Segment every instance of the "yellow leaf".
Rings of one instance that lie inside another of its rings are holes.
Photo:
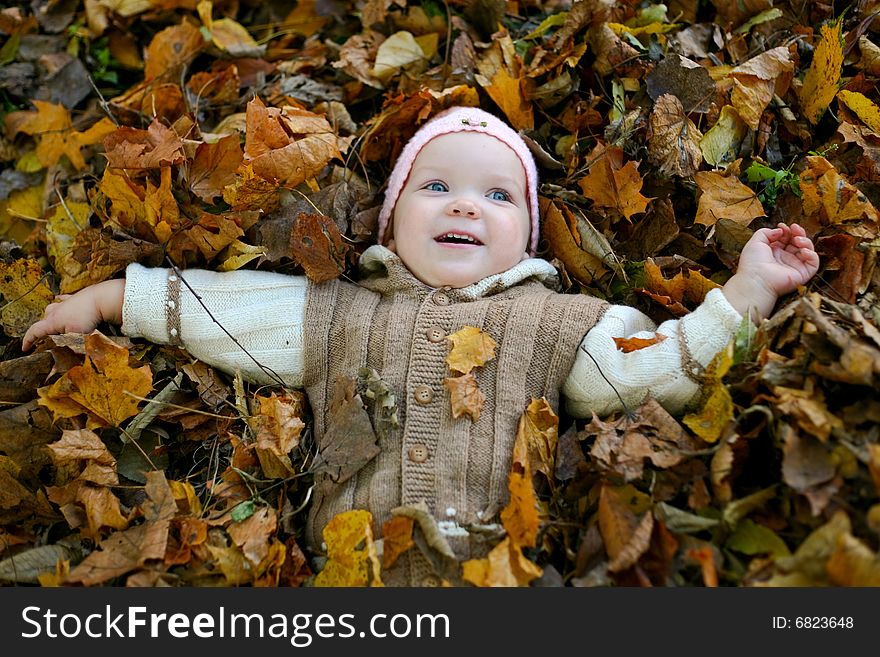
[[[877,211],[865,195],[841,175],[825,158],[818,156],[807,156],[807,167],[800,173],[800,188],[802,193],[804,214],[809,215],[816,214],[823,224],[835,224],[864,218],[874,222],[878,219]]]
[[[518,130],[530,130],[534,128],[534,115],[533,108],[524,91],[528,84],[525,78],[521,58],[516,52],[510,35],[493,41],[492,47],[488,48],[477,63],[479,73],[476,77],[477,82],[484,88],[489,96],[501,109],[514,128]]]
[[[486,399],[480,390],[476,379],[471,372],[457,377],[451,377],[444,379],[444,384],[449,391],[453,418],[458,418],[466,414],[470,416],[472,422],[477,422]]]
[[[713,226],[718,219],[725,218],[747,226],[757,217],[766,216],[762,204],[753,190],[742,183],[734,176],[728,176],[712,172],[697,172],[694,176],[695,181],[702,192],[699,200],[695,223],[707,226]]]
[[[725,105],[722,109],[719,118],[709,131],[708,130],[700,141],[700,148],[705,160],[713,166],[725,166],[735,160],[741,144],[747,133],[747,127],[734,108],[730,105]]]
[[[623,150],[614,146],[607,146],[599,142],[587,158],[591,165],[587,174],[578,183],[586,196],[591,199],[596,207],[615,210],[629,221],[634,214],[643,213],[652,199],[644,196],[640,193],[643,183],[642,179],[637,170],[638,162],[630,161],[623,165]]]
[[[510,538],[506,537],[503,541],[496,546],[485,559],[476,559],[463,562],[463,579],[477,586],[484,587],[525,587],[534,579],[541,576],[543,570],[526,559],[521,550]]]
[[[540,471],[550,480],[553,474],[558,438],[558,417],[545,398],[533,398],[519,421],[513,455],[513,465],[530,478],[535,472]]]
[[[839,19],[832,24],[822,25],[820,29],[821,40],[815,50],[811,65],[805,77],[800,95],[803,116],[815,126],[837,93],[844,58],[842,33],[843,21]]]
[[[858,116],[859,119],[875,133],[880,134],[880,108],[863,94],[844,90],[840,90],[837,95],[838,99]]]
[[[451,370],[463,374],[467,374],[475,367],[481,366],[495,357],[494,350],[497,344],[488,334],[484,333],[478,328],[471,326],[464,326],[463,328],[447,336],[452,345],[450,352],[447,356],[446,361]]]
[[[388,569],[395,563],[401,554],[411,548],[414,544],[413,538],[414,518],[402,516],[394,516],[383,524],[383,567]]]
[[[226,249],[221,256],[221,261],[216,269],[223,272],[237,270],[253,260],[259,257],[266,255],[266,246],[255,246],[247,244],[236,238]]]
[[[383,586],[380,577],[380,567],[372,532],[372,514],[363,510],[353,510],[339,514],[330,520],[323,530],[323,537],[326,544],[328,559],[323,570],[315,578],[314,585],[323,587],[346,586],[350,587]]]
[[[152,374],[148,364],[136,369],[128,366],[129,354],[127,350],[96,331],[85,338],[85,359],[83,365],[73,367],[53,384],[38,389],[39,403],[52,411],[55,418],[72,417],[85,413],[87,417],[87,428],[119,426],[121,422],[138,412],[139,397],[145,396],[152,388]]]
[[[398,31],[389,37],[379,46],[376,57],[374,66],[369,73],[384,83],[388,83],[394,75],[406,66],[418,61],[425,59],[424,51],[411,33],[407,31]]]
[[[510,501],[501,513],[502,524],[507,531],[509,537],[517,546],[534,547],[539,526],[539,517],[536,506],[537,502],[531,481],[531,476],[516,472],[510,472],[508,486],[510,494]]]
[[[171,189],[171,166],[163,166],[160,171],[160,186],[156,186],[148,179],[144,202],[146,222],[150,225],[158,243],[163,244],[169,241],[174,231],[180,229],[180,211]]]
[[[708,365],[704,373],[704,378],[708,381],[709,393],[703,406],[699,412],[688,414],[682,420],[693,432],[703,440],[710,443],[716,442],[720,437],[724,429],[732,419],[734,407],[732,399],[722,380],[728,371],[733,361],[733,342],[719,352]]]
[[[46,306],[53,301],[54,295],[46,280],[46,276],[37,261],[29,259],[20,259],[7,264],[0,261],[0,293],[4,299],[0,311],[0,321],[6,334],[12,337],[21,337],[34,322],[40,319]]]
[[[88,203],[66,200],[64,204],[56,206],[54,213],[49,216],[46,227],[47,251],[57,271],[63,259],[72,249],[75,237],[85,227],[89,225],[88,221],[91,211]]]
[[[0,233],[4,240],[14,240],[20,244],[26,242],[35,225],[35,221],[41,219],[43,214],[44,190],[41,184],[23,189],[13,191],[8,198],[0,202]]]

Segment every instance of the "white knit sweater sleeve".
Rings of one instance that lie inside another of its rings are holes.
[[[308,281],[303,277],[248,270],[221,273],[202,270],[186,270],[181,273],[186,283],[180,286],[180,341],[192,356],[230,374],[239,370],[244,378],[262,384],[278,384],[277,380],[253,361],[275,372],[288,386],[301,387],[303,375],[303,322]],[[168,343],[170,339],[166,311],[169,270],[147,268],[133,263],[126,270],[122,330],[127,336],[144,338],[157,343]],[[242,347],[237,346],[223,329],[236,338]],[[192,293],[199,295],[210,316]]]
[[[614,386],[629,408],[637,407],[648,393],[672,413],[680,413],[700,393],[700,387],[683,370],[683,358],[689,356],[703,366],[707,365],[719,351],[727,345],[743,318],[729,303],[720,289],[712,289],[698,308],[681,319],[665,321],[658,327],[646,316],[634,308],[623,306],[611,306],[600,321],[583,339],[574,365],[562,390],[567,409],[574,417],[604,416],[621,409],[620,401],[606,378]],[[652,338],[656,332],[667,338],[648,347],[626,353],[617,349],[613,338]],[[683,342],[689,354],[682,354]]]

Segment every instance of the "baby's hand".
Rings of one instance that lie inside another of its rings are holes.
[[[804,229],[797,224],[787,225],[780,222],[776,229],[765,228],[757,230],[744,247],[740,257],[737,273],[757,276],[767,288],[779,296],[786,294],[807,282],[818,270],[819,258],[810,239],[806,237]]]
[[[87,333],[93,331],[103,320],[120,325],[124,292],[124,280],[109,280],[83,289],[72,295],[59,295],[56,301],[46,307],[43,318],[32,325],[23,337],[22,349],[27,352],[38,339],[48,335],[70,332],[79,333]]]

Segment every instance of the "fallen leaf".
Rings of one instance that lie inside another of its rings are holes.
[[[523,547],[535,547],[539,525],[539,516],[537,510],[537,499],[531,481],[531,475],[515,472],[510,472],[508,478],[508,487],[511,499],[501,513],[502,524],[507,532],[509,538],[513,544]]]
[[[380,44],[377,51],[373,68],[369,71],[370,75],[387,84],[395,74],[409,65],[425,59],[425,55],[412,33],[402,30],[392,34]]]
[[[164,556],[168,539],[169,521],[157,521],[144,523],[122,531],[114,532],[100,542],[100,549],[91,553],[71,571],[67,579],[67,583],[77,583],[89,586],[101,584],[141,567],[151,560],[161,560]]]
[[[0,292],[3,303],[0,309],[0,322],[5,333],[12,337],[22,337],[30,326],[42,317],[46,306],[54,300],[54,294],[47,281],[47,277],[36,260],[29,259],[21,259],[8,263],[0,262]]]
[[[451,371],[463,374],[469,374],[473,368],[482,366],[487,362],[495,358],[495,350],[497,344],[490,335],[473,326],[465,326],[457,331],[448,335],[447,339],[450,343],[450,352],[445,359]]]
[[[414,520],[408,517],[400,516],[394,516],[383,524],[382,532],[383,542],[383,569],[391,568],[400,556],[414,545],[412,534],[413,534]]]
[[[530,479],[535,472],[542,472],[549,480],[555,468],[555,457],[557,450],[559,420],[546,398],[532,398],[525,412],[521,415],[518,425],[513,454],[513,462],[514,470],[524,473]]]
[[[725,166],[735,161],[739,155],[739,151],[747,132],[747,126],[731,105],[724,105],[721,110],[721,114],[715,123],[703,136],[699,143],[700,149],[706,162],[715,167]]]
[[[327,547],[328,561],[315,578],[314,586],[336,586],[381,587],[380,568],[371,528],[372,516],[368,511],[352,510],[338,515],[331,519],[323,529],[323,537]]]
[[[784,91],[780,86],[788,86],[784,80],[794,71],[794,65],[787,47],[779,46],[757,55],[731,70],[730,75],[734,85],[731,94],[731,104],[745,123],[754,130],[758,129],[762,114],[775,93]]]
[[[348,246],[344,241],[334,221],[324,215],[300,213],[296,218],[290,238],[290,252],[293,259],[303,267],[308,278],[312,281],[318,283],[337,278],[345,269]]]
[[[870,221],[877,221],[878,213],[867,197],[856,187],[845,179],[829,161],[820,156],[808,156],[806,159],[807,165],[800,175],[800,187],[803,197],[803,208],[806,215],[815,215],[824,224],[837,224],[865,218]]]
[[[116,129],[105,137],[103,141],[109,168],[142,169],[151,169],[181,163],[185,160],[184,146],[181,139],[174,130],[154,119],[146,130],[137,129],[124,126]]]
[[[610,572],[619,572],[633,566],[649,547],[651,532],[653,528],[653,515],[647,511],[640,520],[620,498],[617,491],[607,485],[603,485],[600,490],[599,501],[599,527],[606,550],[611,561],[608,567]]]
[[[216,197],[223,196],[224,188],[229,185],[234,185],[236,181],[235,172],[241,163],[243,158],[239,134],[235,132],[213,143],[200,143],[189,167],[187,177],[190,189],[203,200],[208,203],[213,203]]]
[[[474,559],[463,562],[463,579],[477,586],[484,587],[527,587],[531,581],[541,576],[542,569],[528,560],[522,553],[521,548],[508,537],[496,546],[485,559]]]
[[[880,133],[880,108],[872,101],[861,93],[844,90],[842,90],[837,93],[838,100],[855,113],[862,122],[875,133]]]
[[[265,477],[270,479],[291,477],[297,473],[291,462],[289,453],[299,445],[301,435],[305,425],[301,418],[304,412],[304,407],[300,397],[286,394],[281,398],[273,392],[269,397],[257,396],[260,405],[258,414],[252,419],[256,429],[256,451]]]
[[[551,249],[563,263],[568,274],[580,282],[587,285],[591,283],[595,278],[599,278],[606,270],[601,259],[595,255],[589,253],[582,248],[582,241],[575,237],[578,231],[572,231],[571,223],[577,223],[577,219],[565,205],[556,203],[545,197],[539,197],[539,203],[543,219],[542,226],[542,235],[549,243]]]
[[[157,78],[162,78],[170,80],[177,80],[184,69],[206,45],[205,40],[199,28],[183,20],[180,24],[168,27],[158,32],[147,46],[144,58],[145,63],[144,74],[146,80]]]
[[[449,392],[451,406],[453,418],[458,418],[464,415],[468,415],[472,422],[477,422],[486,399],[480,390],[476,379],[473,374],[469,373],[456,377],[445,378],[443,382]]]
[[[705,399],[699,411],[687,414],[681,421],[687,426],[698,436],[706,442],[713,443],[718,441],[726,427],[733,419],[734,406],[730,393],[722,381],[733,363],[733,341],[726,348],[719,351],[705,369],[701,376],[705,381],[703,394]]]
[[[530,130],[534,128],[534,112],[531,103],[524,92],[530,81],[525,77],[521,57],[516,51],[510,35],[506,35],[493,40],[491,45],[478,60],[477,67],[479,74],[475,77],[478,83],[502,110],[515,130]]]
[[[633,214],[643,213],[652,199],[644,196],[640,193],[643,183],[642,179],[637,170],[638,162],[630,161],[623,165],[623,150],[614,146],[607,146],[599,142],[588,157],[590,167],[587,175],[580,179],[578,183],[586,197],[591,199],[596,207],[618,211],[621,216],[630,221]]]
[[[266,51],[266,45],[259,45],[241,24],[230,18],[222,18],[216,21],[212,19],[212,9],[213,3],[209,0],[201,0],[197,5],[197,10],[206,30],[215,46],[220,50],[225,52],[232,57],[261,57]]]
[[[675,95],[665,94],[657,99],[650,117],[650,129],[648,147],[650,157],[659,167],[661,172],[668,176],[690,177],[698,170],[702,162],[702,153],[699,146],[702,135],[685,113],[680,100]]]
[[[681,114],[689,114],[693,112],[706,112],[711,106],[716,90],[716,84],[710,76],[706,68],[687,58],[675,53],[669,53],[645,79],[648,95],[657,102],[662,96],[670,94],[677,98],[683,110]]]
[[[806,74],[800,94],[803,115],[812,125],[816,125],[837,93],[844,58],[842,33],[843,21],[839,19],[830,24],[825,24],[820,27],[820,42],[816,47],[810,67]]]
[[[755,219],[766,215],[763,207],[755,192],[739,181],[736,177],[712,172],[697,172],[694,176],[694,180],[701,191],[697,212],[694,223],[712,227],[719,219],[725,218],[747,226]]]
[[[86,337],[86,354],[84,363],[69,370],[54,384],[38,389],[39,403],[52,411],[56,418],[87,414],[86,427],[90,429],[116,426],[138,412],[139,399],[152,390],[152,374],[148,364],[136,369],[128,366],[129,354],[127,349],[118,346],[97,331]]]

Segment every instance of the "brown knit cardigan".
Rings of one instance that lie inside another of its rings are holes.
[[[573,364],[580,341],[601,316],[608,304],[589,296],[558,294],[533,275],[508,286],[502,277],[461,289],[433,289],[418,281],[390,251],[382,263],[374,263],[375,272],[357,285],[337,280],[309,287],[304,320],[304,383],[314,414],[314,428],[319,451],[331,416],[329,407],[338,378],[356,379],[361,367],[373,368],[396,395],[398,426],[378,432],[379,454],[345,481],[334,481],[330,474],[318,475],[307,530],[307,541],[313,550],[321,551],[323,526],[336,514],[356,508],[372,512],[376,537],[396,506],[425,503],[436,520],[479,526],[495,521],[507,498],[507,480],[518,421],[531,399],[543,397],[558,411],[559,391]],[[497,341],[496,356],[475,372],[486,403],[476,423],[467,416],[453,418],[444,379],[450,375],[445,359],[450,349],[445,337],[465,326],[476,326]],[[386,585],[434,585],[440,581],[428,561],[414,548],[381,576]],[[449,538],[458,559],[481,557],[491,548],[476,535]]]

